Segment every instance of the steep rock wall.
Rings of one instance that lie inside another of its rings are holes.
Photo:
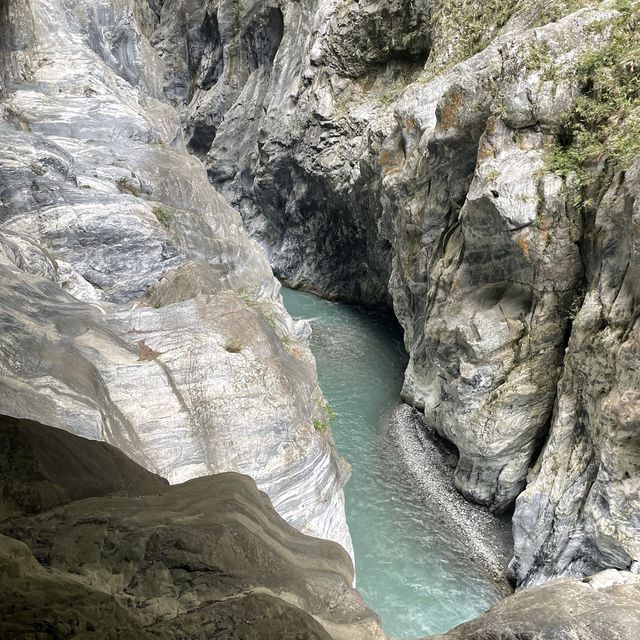
[[[358,154],[366,149],[365,126],[380,105],[361,104],[361,110],[351,109],[352,90],[376,80],[376,73],[363,83],[358,77],[371,67],[385,70],[373,93],[383,94],[386,81],[395,78],[402,84],[406,76],[421,68],[429,48],[427,2],[398,3],[386,1],[362,5],[346,2],[265,3],[245,0],[237,3],[212,2],[196,6],[188,4],[180,15],[169,4],[163,7],[161,27],[153,39],[162,51],[173,45],[174,61],[170,79],[183,70],[182,86],[191,85],[184,121],[191,150],[201,156],[209,155],[208,170],[214,184],[242,214],[246,224],[268,253],[275,272],[290,282],[324,294],[377,303],[388,303],[389,245],[377,232],[376,213],[354,201],[351,184],[358,174]],[[175,44],[182,34],[192,34],[188,39],[204,39],[215,16],[217,63],[205,56],[190,58],[187,66]],[[203,80],[212,64],[220,75],[212,86]],[[336,107],[336,93],[348,102]],[[270,46],[256,46],[262,37]],[[185,100],[184,92],[175,99]]]
[[[411,357],[403,397],[424,411],[427,421],[459,448],[460,459],[455,476],[456,486],[468,497],[495,510],[511,509],[543,447],[545,461],[517,506],[514,571],[519,581],[529,583],[560,573],[580,575],[608,566],[629,569],[637,560],[638,523],[621,514],[637,509],[636,447],[625,436],[633,422],[633,409],[614,417],[576,397],[597,391],[593,381],[572,380],[576,367],[594,374],[605,363],[611,377],[620,376],[608,350],[622,339],[597,340],[575,365],[572,349],[598,286],[612,295],[620,288],[611,280],[597,286],[592,266],[600,261],[591,206],[616,209],[611,196],[602,200],[602,189],[577,202],[575,173],[556,171],[550,159],[554,149],[567,143],[567,121],[586,87],[575,73],[585,56],[595,55],[611,37],[623,3],[493,3],[486,13],[476,2],[369,2],[239,3],[236,23],[225,18],[225,3],[209,2],[206,10],[218,20],[217,50],[227,63],[213,86],[199,84],[187,95],[186,122],[193,150],[206,159],[210,179],[241,212],[249,230],[266,249],[276,272],[295,286],[370,304],[393,304]],[[253,68],[245,62],[247,16],[264,21],[276,9],[282,13],[282,39],[275,55]],[[592,463],[584,474],[578,461],[570,473],[560,475],[553,458],[565,455],[556,435],[560,422]],[[615,390],[616,397],[633,394],[637,381],[629,366]],[[636,299],[630,295],[618,321],[626,327],[634,326]],[[615,264],[625,263],[625,254],[601,236]],[[186,12],[186,30],[200,28],[201,15]],[[198,137],[200,123],[211,123],[213,138]],[[583,511],[583,500],[593,486],[593,507]],[[579,341],[591,342],[595,335],[590,327]],[[603,186],[617,183],[605,172]]]
[[[144,2],[43,1],[29,4],[14,0],[2,3],[0,14],[3,66],[0,135],[0,413],[36,420],[116,445],[141,465],[176,482],[216,472],[233,470],[252,475],[288,521],[307,533],[332,538],[351,550],[344,512],[343,487],[350,469],[337,453],[329,433],[320,433],[313,425],[326,422],[326,406],[318,388],[314,361],[305,342],[309,327],[293,321],[284,310],[268,261],[243,229],[239,215],[209,186],[203,165],[185,152],[179,115],[163,98],[165,63],[147,39],[158,25],[157,7]]]
[[[586,271],[588,279],[586,296],[573,324],[548,442],[527,488],[518,498],[514,522],[516,557],[513,562],[514,572],[522,583],[535,583],[558,571],[571,574],[589,574],[605,566],[637,569],[640,556],[638,476],[640,444],[639,440],[638,369],[640,346],[637,323],[640,306],[640,280],[639,259],[640,173],[637,165],[623,174],[617,174],[598,206],[593,205],[585,240],[588,244]]]

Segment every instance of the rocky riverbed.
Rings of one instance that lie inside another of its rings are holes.
[[[394,411],[390,422],[388,455],[410,475],[414,491],[429,504],[434,516],[450,530],[451,540],[461,541],[470,562],[487,572],[498,585],[505,596],[511,593],[512,588],[508,581],[507,568],[513,549],[510,521],[509,517],[492,515],[487,509],[466,501],[455,488],[453,474],[457,461],[457,452],[424,423],[424,419],[417,410],[407,405],[400,405]]]

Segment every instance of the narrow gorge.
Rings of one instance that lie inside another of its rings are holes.
[[[0,0],[0,638],[290,638],[416,638],[504,640],[640,640],[640,5],[638,1],[429,0]]]

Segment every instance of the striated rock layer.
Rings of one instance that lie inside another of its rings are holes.
[[[598,174],[597,184],[585,195],[579,174],[553,165],[553,150],[573,144],[567,123],[590,85],[577,71],[587,61],[596,67],[608,59],[603,50],[621,27],[636,21],[634,3],[577,1],[555,3],[371,0],[309,0],[301,3],[208,0],[177,13],[169,2],[162,7],[160,28],[151,40],[169,57],[165,88],[184,109],[189,149],[206,160],[210,180],[238,208],[253,236],[266,248],[275,270],[292,285],[368,304],[392,304],[403,327],[410,358],[403,396],[424,412],[427,423],[459,448],[455,485],[467,497],[497,511],[509,510],[529,479],[529,487],[517,503],[514,572],[520,583],[534,583],[556,574],[585,575],[606,567],[636,568],[640,535],[636,392],[638,386],[635,218],[637,177],[635,171],[615,175],[596,157],[588,169]],[[188,62],[175,45],[189,36]]]
[[[354,571],[348,554],[336,544],[302,535],[279,517],[266,497],[249,477],[231,473],[199,478],[171,487],[112,448],[36,423],[13,423],[3,420],[0,432],[3,442],[33,461],[32,467],[2,457],[3,466],[13,464],[12,477],[19,466],[23,485],[37,491],[45,481],[73,493],[74,488],[98,496],[75,501],[37,515],[22,516],[1,524],[0,547],[0,637],[69,638],[73,637],[128,638],[263,638],[361,640],[384,637],[376,618],[351,586]],[[121,476],[117,492],[109,476],[111,456],[117,460]],[[76,467],[75,481],[63,474],[65,465]],[[53,443],[53,450],[43,451],[43,442]],[[92,458],[95,464],[81,463]]]
[[[514,532],[517,555],[512,564],[515,574],[522,583],[536,582],[557,572],[581,575],[593,573],[604,565],[638,571],[640,555],[640,497],[638,487],[640,460],[640,401],[638,382],[640,355],[640,336],[638,325],[640,294],[640,167],[636,166],[623,175],[619,175],[603,197],[598,207],[591,210],[588,259],[586,270],[588,280],[586,296],[573,324],[548,442],[527,488],[517,499]]]
[[[331,436],[313,427],[326,422],[326,407],[317,383],[314,361],[306,345],[308,326],[291,321],[281,302],[278,285],[261,250],[244,232],[240,216],[209,186],[203,165],[185,151],[178,112],[165,101],[163,86],[166,64],[148,40],[159,21],[157,7],[138,1],[46,0],[31,3],[9,0],[0,4],[0,331],[0,413],[36,420],[117,446],[138,463],[176,483],[207,474],[232,470],[251,475],[270,497],[279,513],[301,531],[335,540],[352,550],[345,519],[343,488],[350,469],[335,451]]]

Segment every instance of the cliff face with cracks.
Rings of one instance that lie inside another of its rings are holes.
[[[491,20],[466,3],[397,0],[179,3],[5,2],[0,5],[2,120],[0,243],[2,313],[0,410],[9,415],[36,419],[115,444],[145,466],[176,482],[228,468],[251,474],[289,521],[305,531],[336,539],[349,549],[341,489],[349,472],[327,437],[313,428],[326,419],[302,325],[293,323],[283,309],[267,261],[242,229],[239,217],[208,184],[204,168],[184,147],[205,162],[209,179],[239,211],[279,274],[295,285],[366,303],[392,304],[405,329],[410,361],[403,395],[460,451],[455,484],[468,498],[502,511],[515,503],[513,572],[520,584],[533,584],[556,574],[585,575],[605,567],[638,570],[637,316],[637,167],[632,157],[616,168],[597,154],[588,159],[589,182],[577,171],[554,166],[554,150],[574,144],[567,123],[595,83],[576,72],[615,39],[621,18],[633,25],[635,3],[493,3]]]
[[[569,123],[595,83],[581,72],[587,59],[596,72],[622,23],[634,25],[635,3],[491,3],[490,7],[458,2],[350,1],[234,3],[212,1],[177,12],[165,3],[154,41],[163,52],[188,41],[188,59],[168,52],[165,88],[184,109],[188,144],[206,163],[210,180],[242,214],[249,231],[266,249],[276,272],[293,285],[352,300],[392,305],[404,329],[411,360],[406,376],[404,399],[423,410],[428,423],[457,446],[461,457],[455,473],[456,487],[471,499],[499,511],[511,508],[516,498],[514,573],[519,583],[531,584],[556,574],[585,575],[604,567],[635,568],[638,557],[638,464],[636,391],[637,319],[635,222],[637,178],[628,158],[623,173],[593,153],[588,161],[589,187],[577,169],[558,166],[557,151],[574,144]]]
[[[261,250],[244,232],[239,215],[209,186],[203,166],[184,149],[180,117],[163,95],[164,61],[148,41],[158,24],[157,7],[143,2],[68,2],[57,0],[29,3],[13,0],[0,4],[0,115],[0,410],[3,414],[39,421],[115,445],[140,464],[175,483],[215,472],[237,471],[251,475],[272,500],[278,512],[301,531],[335,540],[351,549],[344,513],[343,486],[350,472],[327,434],[313,427],[326,421],[326,406],[317,385],[314,361],[306,345],[307,325],[293,322],[282,306],[277,283]]]

